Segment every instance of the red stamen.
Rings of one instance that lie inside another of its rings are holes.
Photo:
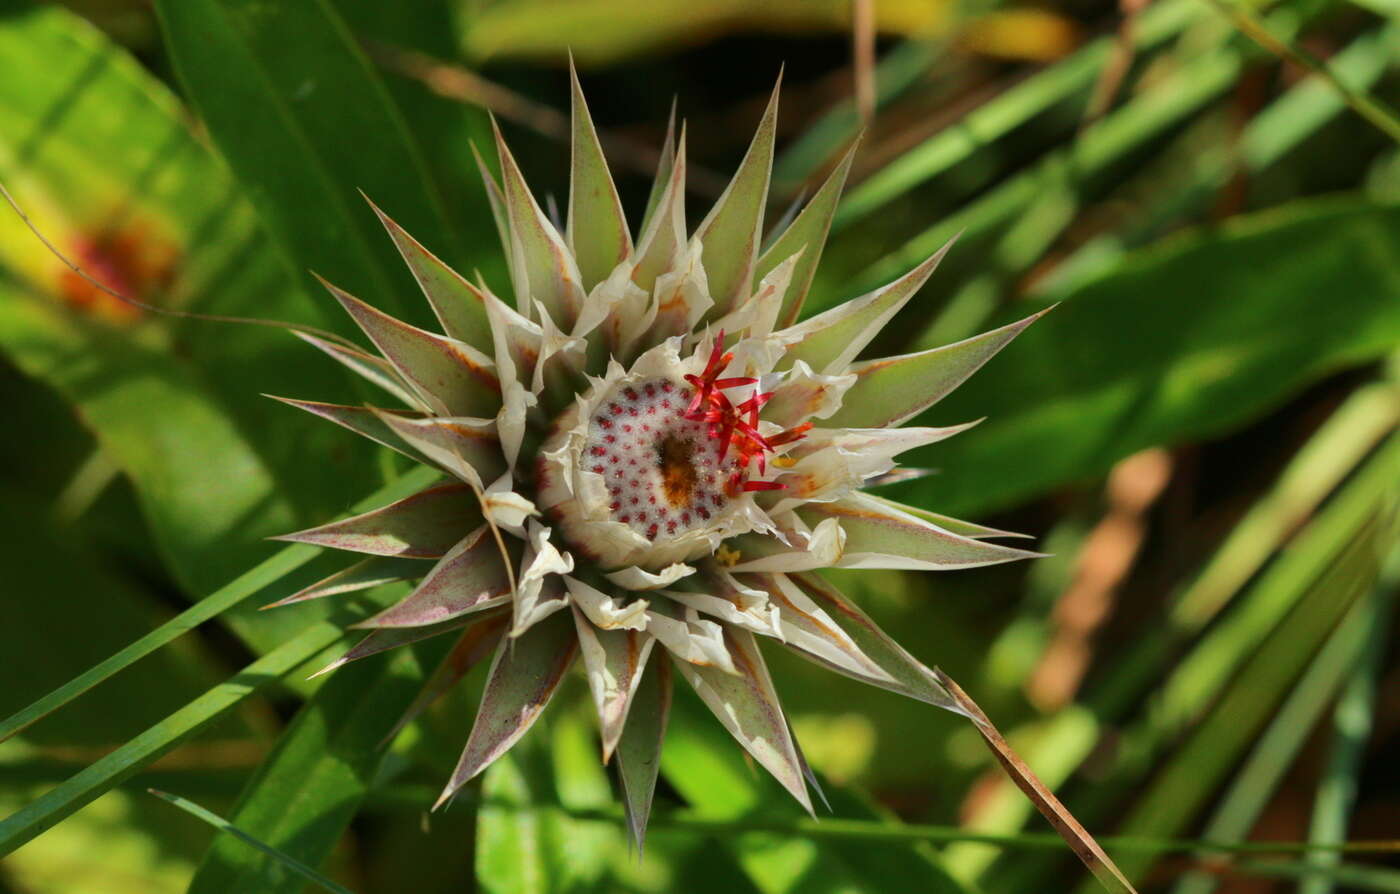
[[[771,447],[775,447],[788,443],[802,439],[806,436],[806,432],[813,427],[812,422],[804,422],[769,438],[768,443]]]
[[[786,489],[786,485],[780,482],[770,481],[748,481],[743,484],[742,488],[745,492],[768,491]]]

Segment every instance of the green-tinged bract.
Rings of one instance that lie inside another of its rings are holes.
[[[509,262],[513,302],[457,275],[381,212],[381,218],[435,311],[442,334],[411,327],[330,286],[379,353],[307,338],[378,386],[400,405],[392,409],[287,401],[441,470],[446,481],[390,506],[282,538],[360,553],[368,557],[283,602],[333,595],[406,578],[420,581],[400,603],[359,624],[372,632],[334,665],[449,631],[459,640],[415,711],[490,654],[492,663],[478,715],[444,800],[523,736],[580,654],[599,717],[604,761],[617,756],[634,834],[640,839],[649,812],[674,667],[740,743],[810,811],[804,762],[777,698],[756,639],[762,636],[839,673],[957,711],[930,671],[876,627],[860,609],[812,572],[826,567],[943,570],[1006,562],[1035,554],[990,542],[1002,532],[934,515],[861,491],[894,471],[899,453],[952,436],[964,428],[898,427],[954,389],[1034,319],[1030,318],[944,348],[872,360],[855,359],[930,277],[946,247],[896,282],[797,323],[850,162],[848,154],[802,213],[760,252],[777,110],[776,91],[733,182],[692,235],[685,230],[685,133],[667,143],[645,220],[633,239],[575,79],[572,183],[564,234],[542,212],[498,133],[502,180],[486,182]]]

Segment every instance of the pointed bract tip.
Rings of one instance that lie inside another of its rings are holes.
[[[308,676],[306,679],[311,680],[331,672],[337,669],[347,663],[346,657],[342,656],[324,667]]]

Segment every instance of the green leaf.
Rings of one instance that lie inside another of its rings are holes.
[[[399,649],[392,655],[339,669],[305,705],[248,785],[230,819],[240,830],[313,867],[323,862],[358,810],[386,753],[384,740],[423,682],[423,673],[411,649]],[[217,894],[240,890],[297,894],[305,882],[284,861],[250,851],[241,835],[225,834],[214,841],[190,887],[191,894]]]
[[[886,503],[858,491],[836,500],[811,503],[801,508],[798,513],[813,527],[828,518],[837,519],[846,535],[844,550],[834,567],[857,568],[898,568],[912,570],[932,570],[970,568],[1037,557],[1036,553],[949,533],[922,519],[901,512]]]
[[[379,217],[432,307],[444,333],[482,351],[490,351],[493,346],[492,334],[484,307],[478,295],[461,275],[429,251],[371,201],[371,206]]]
[[[591,729],[582,721],[582,713],[574,709],[554,715],[488,768],[481,788],[483,804],[479,812],[476,853],[476,875],[481,890],[495,894],[540,894],[615,889],[600,885],[610,856],[626,860],[621,827],[573,819],[567,810],[596,810],[612,801],[607,779],[598,759]]]
[[[730,655],[736,672],[730,673],[718,667],[701,665],[678,659],[674,662],[681,674],[740,745],[765,769],[810,813],[812,806],[799,755],[766,665],[758,649],[757,640],[751,632],[729,625],[724,628],[724,644]]]
[[[539,301],[556,325],[565,330],[573,329],[584,297],[577,265],[564,240],[539,206],[498,128],[495,128],[495,143],[502,170],[502,196],[508,222],[509,254],[517,308],[522,315],[533,319],[537,313],[532,301]]]
[[[907,841],[809,839],[763,831],[734,832],[732,828],[719,839],[724,850],[732,852],[757,888],[765,894],[804,894],[911,891],[964,894],[964,888],[941,868],[934,853],[925,846],[909,847]],[[799,806],[766,774],[755,774],[746,763],[743,754],[687,687],[677,687],[671,721],[662,755],[662,770],[670,784],[688,801],[698,816],[726,822],[751,820],[768,826],[809,823]],[[829,792],[837,816],[878,820],[896,832],[903,827],[892,817],[882,816],[854,794],[838,789]],[[831,819],[811,822],[818,829]]]
[[[261,851],[301,879],[310,881],[333,894],[352,894],[347,889],[322,876],[310,867],[249,834],[223,818],[181,797],[151,788],[150,793],[169,802],[238,840],[242,845]],[[300,890],[303,882],[298,880],[296,890]]]
[[[617,746],[618,772],[629,830],[640,854],[643,847],[645,832],[651,812],[657,779],[660,771],[660,754],[664,743],[672,697],[672,666],[664,655],[657,654],[644,669],[634,700],[634,706]]]
[[[451,232],[419,151],[379,77],[361,53],[345,25],[325,0],[299,0],[270,4],[247,0],[161,0],[156,6],[167,47],[184,88],[234,172],[309,291],[306,271],[314,270],[412,321],[426,321],[426,308],[404,299],[413,293],[407,273],[373,213],[354,191],[360,188],[412,233]]]
[[[1241,754],[1257,739],[1263,725],[1283,701],[1299,675],[1354,602],[1374,584],[1377,569],[1378,531],[1392,527],[1371,517],[1367,530],[1332,554],[1326,572],[1307,587],[1296,607],[1285,617],[1222,693],[1219,702],[1145,790],[1140,791],[1119,830],[1123,835],[1161,837],[1175,834],[1194,816]],[[1125,854],[1120,862],[1129,878],[1142,878],[1154,860],[1149,855]]]
[[[315,558],[320,550],[304,545],[295,545],[283,549],[126,647],[88,669],[72,680],[0,723],[0,741],[7,739],[202,623],[226,612],[275,583],[296,569]],[[419,488],[437,475],[433,470],[422,468],[412,472],[363,501],[354,508],[359,509]]]
[[[243,671],[196,698],[163,720],[133,738],[0,822],[0,855],[6,854],[50,828],[102,794],[136,773],[257,691],[277,680],[339,639],[342,634],[341,626],[321,621],[247,666]]]
[[[1400,210],[1349,201],[1297,204],[1180,239],[1130,258],[1115,272],[1077,291],[938,407],[949,418],[989,417],[981,426],[928,451],[905,456],[912,465],[931,463],[953,472],[900,489],[903,500],[958,515],[983,512],[1107,470],[1112,463],[1143,448],[1212,435],[1256,417],[1323,375],[1372,359],[1400,344]]]
[[[1001,138],[1062,101],[1088,90],[1107,65],[1115,48],[1115,38],[1103,37],[1081,48],[1077,52],[996,95],[961,118],[955,126],[944,128],[889,162],[849,192],[837,215],[835,227],[841,231],[866,219],[887,204],[987,148]],[[1136,21],[1130,38],[1139,54],[1178,35],[1185,27],[1204,15],[1202,10],[1194,3],[1171,0],[1152,4]]]
[[[327,398],[349,398],[348,380],[330,365],[300,363],[306,347],[270,328],[199,322],[174,323],[101,298],[48,255],[15,215],[0,213],[0,346],[24,372],[54,388],[76,407],[108,456],[132,482],[157,543],[178,581],[189,594],[211,590],[247,568],[263,551],[257,539],[306,517],[325,517],[377,482],[369,453],[334,452],[342,436],[327,426],[293,418],[258,393],[300,387]],[[259,316],[313,324],[322,323],[318,310],[295,286],[225,169],[189,131],[183,111],[169,90],[88,24],[58,7],[43,7],[7,14],[0,26],[0,176],[55,246],[99,272],[117,270],[123,290],[154,304],[217,313]],[[234,628],[264,645],[292,626],[287,616],[235,619]],[[306,463],[306,455],[328,456],[328,462]]]
[[[630,629],[603,629],[596,626],[576,604],[570,607],[575,623],[585,672],[596,710],[602,745],[602,758],[605,763],[610,760],[621,736],[635,696],[642,681],[655,639],[639,631]]]

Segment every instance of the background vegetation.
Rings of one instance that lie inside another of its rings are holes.
[[[1400,125],[1384,103],[1400,96],[1400,6],[1392,0],[1073,0],[1018,8],[929,0],[411,0],[86,0],[66,6],[0,2],[0,178],[53,241],[109,284],[163,307],[306,322],[349,333],[309,269],[411,320],[427,312],[357,188],[454,264],[500,283],[502,264],[472,156],[494,108],[532,181],[548,196],[566,195],[566,50],[572,46],[631,213],[639,214],[674,96],[687,123],[697,199],[715,196],[739,157],[780,66],[786,65],[776,190],[784,204],[799,201],[861,129],[866,133],[813,294],[816,309],[899,275],[956,232],[963,237],[879,353],[943,344],[1053,300],[1064,303],[929,416],[935,422],[988,421],[915,460],[941,473],[894,487],[900,499],[1032,534],[1052,557],[1032,564],[950,574],[859,573],[840,582],[917,655],[958,678],[1145,892],[1400,891],[1400,865],[1373,841],[1400,838],[1400,657],[1393,648],[1400,454]],[[355,892],[1028,892],[1093,890],[1091,882],[960,719],[771,654],[797,732],[826,787],[834,817],[808,821],[690,700],[677,701],[647,853],[629,853],[609,772],[599,768],[582,684],[562,694],[533,734],[451,810],[426,813],[470,725],[476,677],[384,749],[380,744],[441,655],[438,643],[307,682],[307,669],[343,647],[339,628],[388,595],[257,612],[327,570],[312,548],[278,549],[261,538],[321,520],[374,493],[411,487],[390,458],[260,393],[361,400],[350,381],[286,332],[156,317],[109,300],[68,272],[0,208],[1,581],[0,666],[0,890],[35,894],[300,891],[307,881],[288,865],[146,793],[149,786],[189,799]]]

